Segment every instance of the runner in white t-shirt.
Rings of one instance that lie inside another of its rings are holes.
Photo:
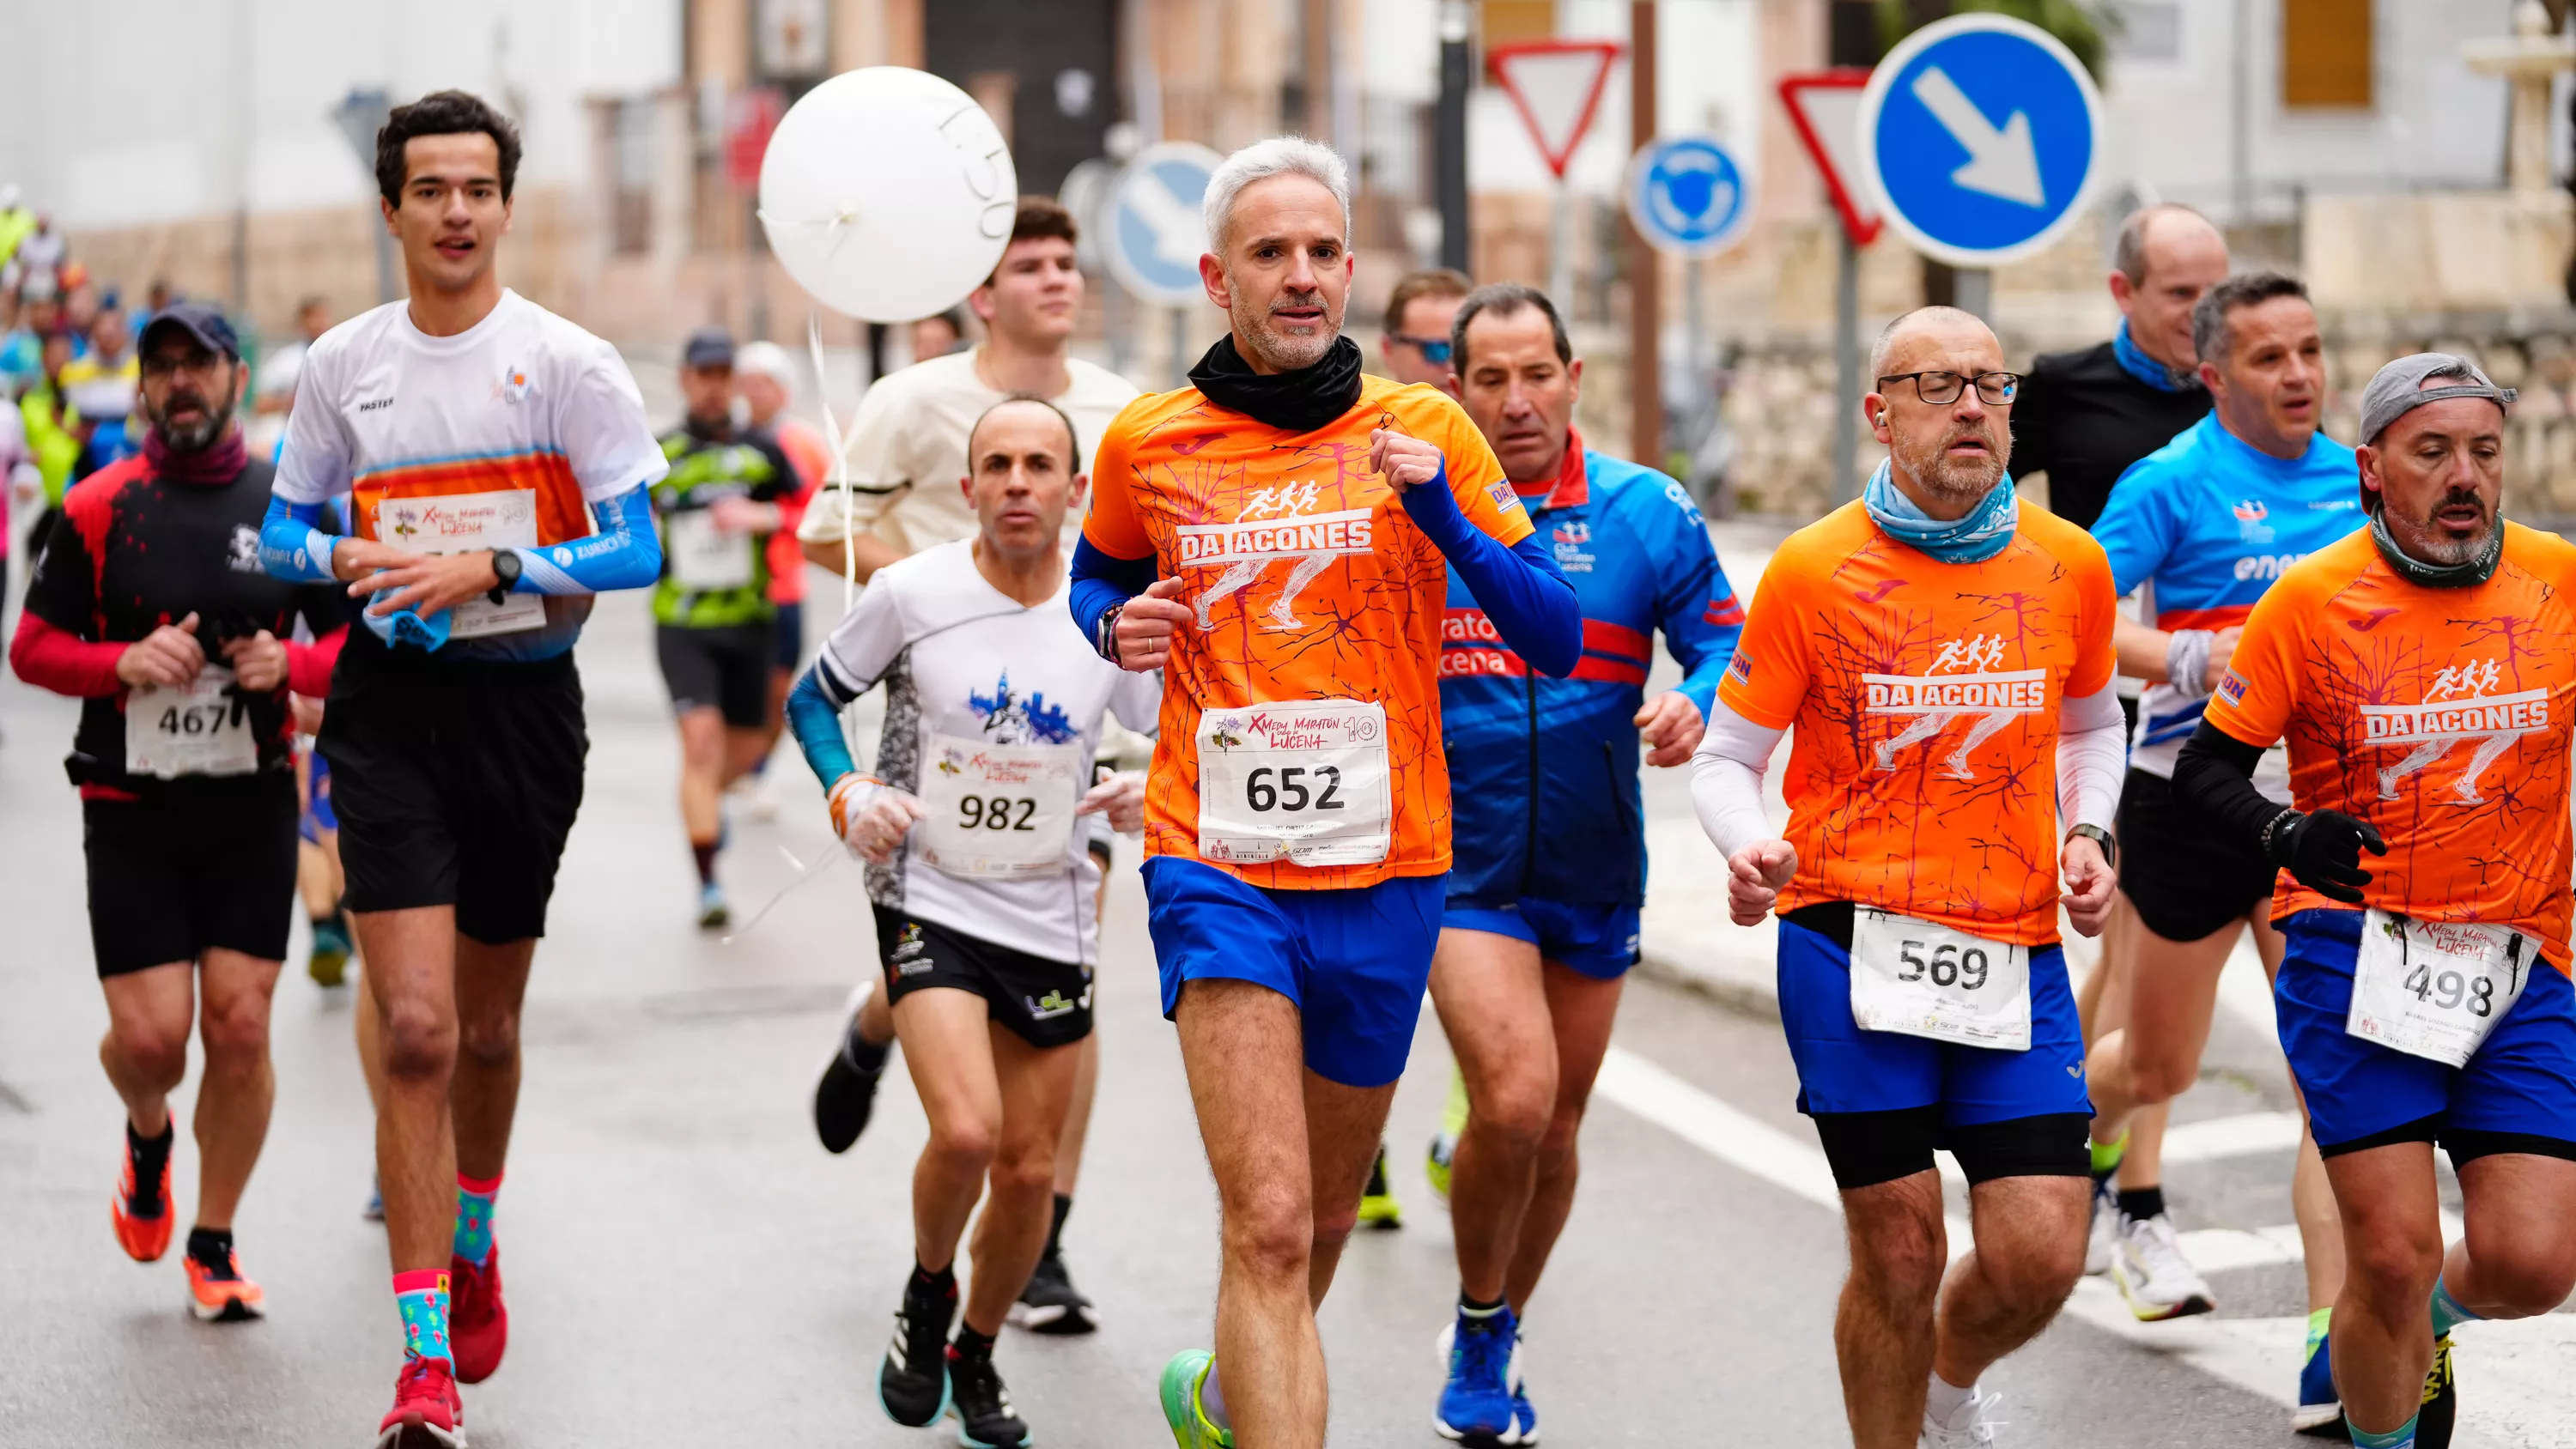
[[[1142,830],[1142,775],[1089,783],[1104,713],[1149,730],[1160,707],[1160,676],[1120,672],[1091,649],[1071,620],[1061,524],[1088,480],[1078,471],[1071,423],[1041,399],[1005,400],[970,428],[966,486],[981,523],[977,537],[939,545],[882,568],[790,696],[788,717],[808,761],[828,790],[835,829],[865,860],[887,999],[932,1130],[914,1177],[916,1262],[878,1380],[879,1402],[896,1422],[919,1428],[953,1404],[963,1443],[1011,1449],[1030,1437],[992,1365],[993,1341],[1048,1243],[1058,1141],[1074,1099],[1081,1042],[1091,1034],[1097,867],[1079,817],[1099,813],[1127,832]],[[859,773],[840,732],[840,711],[882,682],[887,712],[875,774]],[[957,1335],[956,1249],[987,1182],[991,1196],[974,1233],[974,1278]]]
[[[308,350],[260,545],[272,576],[343,583],[369,602],[340,657],[318,746],[330,765],[344,868],[385,1056],[376,1150],[407,1358],[378,1449],[455,1449],[465,1441],[456,1382],[477,1382],[498,1367],[509,1329],[491,1223],[519,1087],[517,1017],[562,849],[581,800],[587,740],[572,647],[597,591],[652,584],[661,564],[646,488],[667,470],[630,374],[609,345],[500,286],[493,254],[508,225],[519,143],[511,123],[476,97],[448,90],[394,110],[378,137],[377,177],[385,215],[403,250],[410,295],[333,329]],[[317,529],[326,500],[346,492],[355,506],[348,537]]]

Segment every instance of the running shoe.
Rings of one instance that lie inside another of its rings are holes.
[[[1399,1229],[1402,1225],[1400,1204],[1392,1194],[1387,1173],[1387,1150],[1382,1140],[1375,1158],[1358,1209],[1358,1224],[1363,1227],[1381,1230]]]
[[[365,1220],[377,1223],[383,1223],[385,1216],[384,1204],[382,1196],[380,1175],[371,1174],[371,1185],[369,1198],[362,1209],[362,1216]]]
[[[1440,1436],[1479,1449],[1505,1449],[1521,1442],[1512,1389],[1517,1332],[1514,1315],[1506,1308],[1487,1315],[1471,1316],[1462,1310],[1438,1340],[1447,1373],[1433,1425]]]
[[[2169,1216],[2160,1212],[2148,1218],[2127,1220],[2114,1255],[2111,1274],[2137,1320],[2152,1322],[2207,1313],[2215,1307],[2209,1284],[2185,1259]]]
[[[464,1449],[466,1441],[461,1401],[449,1363],[442,1358],[408,1358],[399,1376],[393,1408],[382,1420],[374,1449]]]
[[[1934,1420],[1927,1410],[1918,1439],[1919,1449],[1985,1449],[1999,1442],[1996,1431],[2002,1423],[1988,1416],[2000,1401],[2000,1395],[1988,1395],[1972,1390],[1972,1398],[1960,1408],[1948,1424]]]
[[[1539,1443],[1538,1421],[1527,1395],[1524,1371],[1526,1360],[1526,1333],[1522,1324],[1516,1320],[1514,1351],[1512,1366],[1512,1407],[1518,1430],[1517,1445],[1527,1449]]]
[[[191,1292],[190,1311],[196,1319],[208,1322],[239,1322],[262,1318],[265,1298],[259,1285],[240,1274],[236,1254],[227,1246],[219,1263],[210,1265],[201,1261],[193,1251],[182,1256]]]
[[[497,1370],[506,1349],[509,1325],[496,1241],[479,1269],[460,1257],[451,1257],[451,1297],[449,1333],[457,1381],[467,1384],[480,1383]]]
[[[1436,1197],[1445,1204],[1449,1201],[1452,1171],[1457,1143],[1454,1137],[1444,1132],[1433,1135],[1428,1147],[1424,1167],[1425,1176]]]
[[[1451,1173],[1456,1150],[1470,1111],[1470,1105],[1461,1068],[1453,1060],[1448,1098],[1445,1103],[1439,1131],[1432,1140],[1427,1155],[1424,1175],[1443,1204],[1449,1200]]]
[[[702,884],[698,904],[698,924],[701,929],[714,930],[726,926],[730,920],[729,906],[719,884],[711,881]]]
[[[1209,1420],[1202,1406],[1202,1389],[1213,1364],[1213,1353],[1203,1349],[1190,1349],[1175,1354],[1162,1371],[1159,1384],[1159,1400],[1178,1449],[1235,1449],[1231,1434]]]
[[[1033,1442],[1026,1424],[1015,1414],[1010,1398],[989,1354],[965,1355],[951,1345],[944,1350],[951,1400],[947,1410],[959,1422],[959,1443],[967,1449],[1027,1449]]]
[[[836,1043],[814,1091],[813,1113],[816,1130],[826,1150],[836,1155],[844,1152],[858,1139],[872,1116],[873,1104],[892,1045],[875,1050],[876,1064],[872,1069],[857,1060],[859,1016],[878,984],[872,979],[862,982],[848,997]]]
[[[1065,1336],[1089,1334],[1098,1328],[1095,1305],[1072,1284],[1060,1252],[1045,1253],[1009,1313],[1011,1323],[1035,1333]]]
[[[340,987],[344,982],[347,963],[355,952],[346,924],[336,916],[311,921],[312,944],[308,959],[308,973],[313,981],[326,988]]]
[[[2122,1235],[2123,1217],[2116,1191],[2109,1178],[2095,1181],[2085,1271],[2089,1275],[2101,1275],[2110,1272]]]
[[[2457,1411],[2457,1400],[2451,1337],[2446,1334],[2437,1339],[2433,1362],[2426,1378],[2417,1423],[2415,1449],[2449,1449],[2454,1435]]]
[[[2339,1396],[2331,1370],[2330,1339],[2322,1337],[2307,1352],[2300,1376],[2297,1406],[2294,1410],[2294,1431],[2307,1434],[2343,1437],[2345,1430]]]
[[[173,1215],[169,1183],[168,1155],[164,1155],[155,1181],[147,1187],[138,1183],[134,1154],[129,1144],[118,1190],[112,1197],[112,1221],[117,1240],[130,1257],[139,1262],[156,1262],[166,1251],[172,1235]]]
[[[955,1293],[935,1294],[922,1291],[916,1274],[895,1317],[895,1332],[877,1378],[880,1406],[892,1421],[908,1427],[924,1427],[935,1421],[950,1406],[952,1389],[948,1338],[959,1303]]]

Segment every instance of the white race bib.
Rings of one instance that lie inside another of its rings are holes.
[[[225,776],[255,773],[259,756],[247,698],[230,691],[236,677],[229,667],[210,664],[186,687],[139,686],[130,691],[126,704],[126,770],[129,775],[171,779],[186,775]]]
[[[509,547],[534,548],[538,544],[535,489],[517,489],[465,494],[385,498],[376,505],[375,537],[388,545],[419,553],[443,555]],[[535,594],[511,594],[500,605],[480,596],[452,608],[450,619],[450,638],[465,639],[543,627],[545,620],[543,597]]]
[[[2394,1050],[2457,1067],[2464,1067],[2521,994],[2531,972],[2543,965],[2531,940],[2505,927],[2469,923],[2418,921],[2371,908],[2366,911],[2346,1032]]]
[[[1945,926],[1865,906],[1856,906],[1850,957],[1850,1006],[1859,1027],[1984,1048],[2025,1052],[2032,1043],[2028,948],[1970,935]]]
[[[708,592],[743,588],[753,583],[756,539],[750,532],[725,532],[716,527],[711,510],[700,508],[673,512],[666,517],[667,550],[673,580],[686,592]]]
[[[1208,861],[1257,865],[1283,858],[1302,866],[1366,865],[1383,860],[1389,851],[1391,810],[1385,711],[1379,704],[1345,700],[1317,700],[1206,711],[1196,732],[1200,801],[1198,851]]]
[[[1025,875],[1064,870],[1079,796],[1082,745],[1001,745],[924,731],[920,795],[927,813],[914,832],[923,861],[946,873],[959,876]]]

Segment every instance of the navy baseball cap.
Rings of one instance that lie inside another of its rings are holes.
[[[691,333],[684,347],[683,364],[690,368],[730,367],[734,362],[736,345],[730,332],[720,327],[706,327]]]
[[[235,329],[219,310],[207,304],[183,301],[172,305],[155,314],[145,328],[138,349],[148,351],[166,326],[180,328],[208,349],[238,362],[243,355]]]

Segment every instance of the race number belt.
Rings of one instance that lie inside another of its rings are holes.
[[[235,675],[229,667],[209,664],[186,686],[174,688],[147,685],[134,688],[126,701],[126,770],[129,775],[169,779],[190,775],[225,776],[254,773],[258,766],[257,746],[247,698],[234,691]]]
[[[2346,1027],[2347,1033],[2395,1050],[2459,1068],[2465,1066],[2498,1022],[2509,1012],[2540,960],[2530,939],[2505,927],[2469,923],[2419,921],[2372,908],[2366,911]]]
[[[728,532],[717,528],[711,509],[691,509],[670,514],[667,519],[668,551],[673,580],[686,592],[710,592],[748,587],[754,580],[755,539],[749,532]]]
[[[1206,710],[1195,735],[1199,772],[1198,854],[1206,861],[1254,865],[1284,859],[1301,866],[1366,865],[1384,860],[1390,847],[1390,784],[1385,711],[1381,704],[1335,699]]]
[[[443,555],[505,548],[534,548],[538,543],[535,489],[516,489],[474,493],[383,498],[376,504],[375,535],[378,540],[412,552]],[[543,597],[512,594],[499,604],[482,595],[454,606],[450,612],[450,638],[467,639],[542,627],[545,621]]]
[[[1974,936],[1952,928],[1866,906],[1855,906],[1850,957],[1850,1007],[1861,1029],[1911,1035],[1974,1047],[2024,1052],[2032,1044],[2028,948]]]
[[[920,795],[927,813],[914,833],[924,862],[956,876],[1006,876],[1042,873],[1064,869],[1079,795],[1082,745],[1002,745],[925,731]]]

